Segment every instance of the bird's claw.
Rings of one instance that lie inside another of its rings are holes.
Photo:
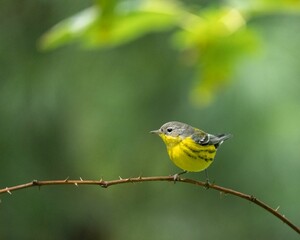
[[[204,187],[207,191],[210,187],[211,183],[210,184],[208,177],[205,181]]]
[[[177,182],[180,178],[178,173],[174,174],[173,177],[174,185],[176,182],[176,180]]]
[[[174,183],[175,185],[176,181],[180,180],[180,177],[179,176],[188,172],[185,170],[179,173],[174,174],[173,177]]]

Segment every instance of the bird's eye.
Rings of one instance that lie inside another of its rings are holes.
[[[167,127],[167,132],[169,132],[169,133],[173,131],[173,130],[170,126],[168,129]]]

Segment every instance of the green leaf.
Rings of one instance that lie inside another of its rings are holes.
[[[66,19],[62,21],[56,25],[41,37],[38,44],[41,50],[48,50],[56,48],[64,44],[72,42],[79,39],[89,31],[96,23],[98,18],[101,13],[100,9],[95,6],[84,10],[70,18]]]
[[[204,106],[209,104],[213,99],[215,93],[229,82],[234,70],[237,66],[239,61],[243,55],[248,54],[257,48],[258,38],[255,33],[246,27],[246,21],[242,14],[237,9],[231,8],[225,8],[221,9],[210,9],[203,11],[198,15],[189,15],[182,24],[183,30],[174,35],[174,43],[176,48],[188,54],[192,58],[186,60],[196,67],[195,85],[191,93],[191,98],[193,102]]]
[[[181,10],[174,1],[145,0],[143,1],[124,1],[120,2],[115,6],[110,6],[104,5],[99,0],[98,5],[85,10],[59,23],[47,32],[40,40],[39,46],[43,50],[53,49],[64,44],[75,42],[79,42],[82,46],[89,47],[112,47],[124,44],[141,36],[150,32],[165,30],[175,26],[180,16]],[[105,6],[105,9],[100,8],[99,6]],[[110,14],[105,14],[106,11]]]

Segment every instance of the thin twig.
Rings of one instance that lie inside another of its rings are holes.
[[[81,178],[78,180],[70,180],[67,178],[63,180],[54,180],[42,181],[34,180],[28,183],[23,184],[11,187],[7,187],[0,190],[0,194],[4,194],[6,193],[12,195],[12,192],[18,190],[31,187],[37,186],[39,187],[49,185],[76,185],[74,186],[83,185],[98,185],[105,188],[115,185],[129,183],[143,182],[156,181],[165,181],[174,182],[174,176],[155,176],[153,177],[145,177],[123,178],[119,177],[119,179],[114,180],[106,181],[102,179],[98,180],[84,180]],[[261,207],[281,220],[285,223],[295,231],[300,234],[300,228],[298,227],[278,211],[278,206],[275,210],[269,206],[255,197],[251,195],[245,194],[231,189],[208,183],[186,178],[182,178],[178,177],[175,182],[179,182],[193,184],[195,185],[213,189],[221,192],[222,193],[234,195],[252,202]]]

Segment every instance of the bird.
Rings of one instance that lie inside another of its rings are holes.
[[[215,135],[204,132],[204,131],[181,122],[175,121],[171,121],[162,125],[158,130],[154,130],[149,133],[158,134],[162,139],[166,146],[169,157],[172,162],[178,167],[184,171],[174,175],[174,181],[182,174],[188,172],[199,172],[205,170],[206,176],[206,182],[208,185],[209,181],[206,169],[211,165],[214,160],[217,150],[222,143],[233,136],[230,134],[221,134]]]

